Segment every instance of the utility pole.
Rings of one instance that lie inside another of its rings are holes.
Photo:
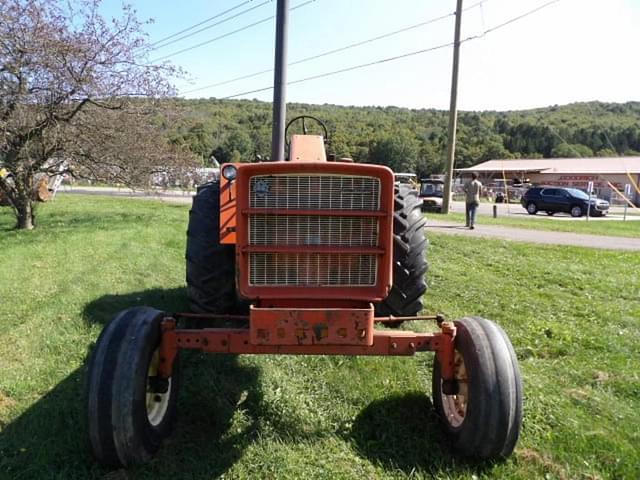
[[[460,37],[462,10],[462,6],[463,0],[457,0],[455,23],[453,64],[452,73],[451,92],[449,118],[448,133],[447,162],[443,199],[442,213],[448,214],[450,209],[451,191],[454,167],[455,149],[457,122],[457,96]]]
[[[289,6],[289,0],[277,0],[275,59],[273,107],[272,136],[272,146],[271,161],[280,161],[284,160],[284,151],[286,119],[286,87],[287,79],[286,75],[287,59],[288,28]]]

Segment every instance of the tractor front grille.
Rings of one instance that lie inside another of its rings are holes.
[[[250,245],[262,245],[330,246],[369,247],[377,246],[378,241],[378,222],[376,217],[358,217],[305,215],[254,214],[250,217],[249,230],[249,239]]]
[[[380,180],[374,177],[356,176],[322,175],[264,175],[252,177],[250,181],[250,208],[257,208],[300,209],[307,210],[359,210],[374,211],[380,208]]]
[[[318,175],[306,175],[285,174],[281,175],[259,175],[250,177],[248,233],[249,246],[262,248],[258,251],[249,251],[249,286],[355,287],[372,286],[376,284],[379,255],[370,251],[379,245],[379,217],[372,213],[380,210],[380,178],[364,176]],[[292,252],[282,251],[283,247],[291,247]],[[272,252],[268,251],[270,247],[277,247]],[[326,249],[336,248],[335,252]]]
[[[336,286],[370,286],[375,284],[376,278],[377,256],[372,254],[348,254],[340,253],[336,254],[320,253],[272,253],[252,252],[250,258],[249,270],[250,274],[250,284],[258,286],[304,286],[313,287]]]

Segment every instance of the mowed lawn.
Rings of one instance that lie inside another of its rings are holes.
[[[535,217],[531,216],[515,215],[510,216],[501,215],[496,218],[489,215],[478,215],[477,221],[478,225],[491,225],[536,230],[554,231],[593,235],[640,238],[640,222],[637,215],[629,214],[628,220],[610,220],[606,218],[591,218],[587,222],[585,217],[578,219],[571,219],[567,217],[560,220],[548,218],[545,213],[538,213]],[[427,214],[428,218],[443,221],[454,221],[464,225],[466,214],[454,212],[447,215],[432,213]],[[512,211],[525,211],[518,205],[511,205]]]
[[[7,208],[0,211],[0,479],[59,479],[92,478],[144,479],[283,478],[481,478],[636,479],[640,471],[640,254],[574,248],[542,246],[432,234],[428,254],[431,266],[425,312],[442,312],[449,316],[480,315],[497,320],[510,335],[520,361],[525,387],[525,417],[521,439],[513,456],[502,463],[470,463],[452,454],[439,428],[429,399],[432,353],[406,358],[244,356],[182,355],[183,383],[179,401],[179,420],[174,435],[149,465],[115,473],[94,464],[88,449],[83,416],[83,383],[87,355],[104,324],[120,309],[145,303],[171,311],[186,309],[183,260],[188,207],[150,201],[60,195],[53,203],[40,206],[40,226],[35,232],[12,232],[13,221]],[[405,328],[430,329],[433,325],[414,322]]]

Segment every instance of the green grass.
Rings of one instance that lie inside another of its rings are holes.
[[[525,413],[522,437],[512,458],[497,464],[467,463],[451,453],[437,425],[429,398],[432,355],[422,354],[410,359],[390,358],[250,356],[183,355],[184,382],[179,401],[180,416],[175,434],[150,464],[109,478],[149,479],[278,478],[562,478],[637,478],[640,466],[640,375],[637,368],[640,339],[640,255],[627,253],[432,235],[429,250],[431,287],[425,298],[428,311],[440,311],[452,317],[477,314],[497,320],[510,334],[520,361],[525,384]],[[3,274],[0,278],[0,479],[50,479],[103,478],[109,471],[96,465],[89,454],[84,429],[82,392],[86,357],[102,327],[116,311],[140,303],[171,310],[185,309],[183,254],[188,207],[148,201],[62,195],[53,203],[41,206],[39,230],[31,232],[14,232],[8,210],[0,210],[0,248]],[[427,329],[431,326],[414,322],[406,328]]]
[[[483,225],[493,225],[538,230],[578,233],[583,234],[640,238],[640,221],[636,220],[622,221],[606,220],[598,218],[592,219],[588,222],[583,218],[579,220],[558,220],[543,218],[530,218],[526,216],[499,216],[495,218],[489,215],[482,215],[478,214],[477,223]],[[465,219],[464,213],[450,213],[446,216],[430,212],[427,216],[437,221],[454,221],[464,225]],[[513,205],[513,209],[522,207]]]

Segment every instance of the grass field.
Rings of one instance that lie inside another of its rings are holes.
[[[432,354],[405,359],[392,358],[247,356],[182,355],[183,380],[176,433],[149,466],[113,473],[94,464],[88,451],[83,420],[83,381],[86,357],[102,327],[116,311],[135,304],[148,304],[172,311],[185,309],[183,252],[188,207],[156,202],[93,197],[63,197],[40,208],[40,228],[32,232],[10,231],[13,221],[6,210],[0,210],[0,250],[2,257],[0,284],[0,480],[110,478],[115,479],[312,478],[483,478],[636,479],[640,474],[640,358],[640,255],[566,247],[533,246],[520,243],[433,235],[429,249],[431,287],[425,298],[428,311],[444,312],[451,317],[474,314],[496,319],[509,333],[521,363],[525,388],[525,415],[522,436],[514,455],[504,463],[486,464],[467,462],[453,455],[439,430],[429,398]],[[406,328],[426,329],[430,326],[415,322]]]
[[[481,225],[493,225],[538,230],[543,230],[584,234],[640,238],[640,221],[636,220],[620,221],[606,220],[598,218],[592,219],[588,222],[584,219],[566,221],[543,218],[530,218],[526,216],[501,216],[494,218],[488,215],[478,215],[477,223]],[[447,216],[429,212],[428,217],[438,220],[448,220],[464,224],[465,220],[465,213],[451,213]],[[516,206],[511,206],[515,209],[522,207]],[[545,214],[537,214],[541,216]]]

